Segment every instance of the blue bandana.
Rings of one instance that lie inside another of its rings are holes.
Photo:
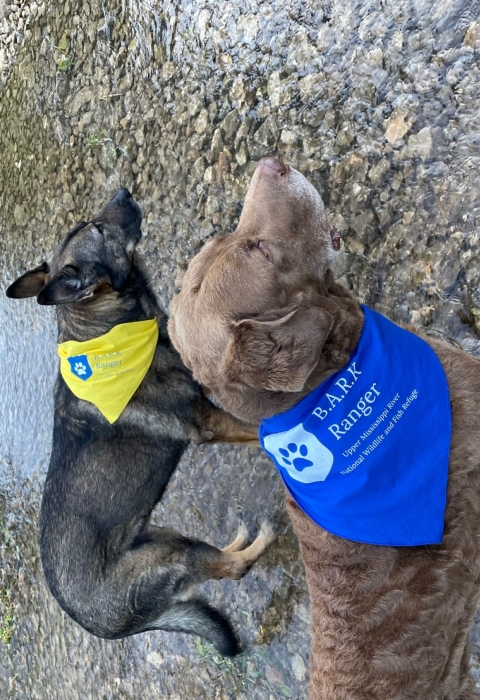
[[[366,307],[362,307],[365,317],[361,338],[346,367],[332,376],[290,410],[263,420],[260,426],[260,445],[274,461],[291,496],[311,519],[331,533],[347,539],[375,545],[414,546],[441,543],[443,533],[451,428],[451,416],[448,387],[444,371],[434,351],[426,342]]]

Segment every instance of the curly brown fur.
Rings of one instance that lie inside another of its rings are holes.
[[[463,352],[426,337],[439,358],[448,379],[452,412],[452,436],[444,539],[441,545],[410,548],[373,547],[341,539],[320,528],[289,498],[286,504],[306,566],[312,609],[311,700],[466,700],[475,697],[469,669],[469,634],[480,589],[480,362]],[[252,422],[290,408],[322,381],[345,365],[360,336],[363,320],[359,305],[349,291],[335,282],[329,268],[339,241],[330,230],[319,195],[300,173],[272,159],[262,160],[253,176],[237,231],[209,242],[190,264],[181,293],[173,300],[169,333],[197,380],[207,383],[226,408],[239,417]]]

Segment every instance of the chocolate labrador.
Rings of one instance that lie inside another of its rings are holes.
[[[312,608],[312,642],[310,694],[311,700],[464,700],[474,698],[473,681],[469,672],[469,636],[480,588],[480,362],[460,350],[426,336],[423,341],[448,380],[447,407],[451,414],[451,443],[444,456],[448,481],[441,542],[427,546],[376,546],[339,537],[319,526],[289,497],[286,505],[305,561]],[[349,361],[362,336],[365,315],[359,303],[345,287],[335,282],[330,267],[339,247],[338,234],[329,224],[322,201],[314,187],[297,171],[272,157],[259,162],[250,184],[237,231],[209,241],[189,265],[180,294],[171,302],[170,337],[197,381],[209,387],[229,412],[246,421],[257,424],[263,419],[285,413],[339,372],[350,370]],[[374,388],[365,394],[361,409],[365,416],[376,397]],[[351,421],[363,420],[358,404]]]

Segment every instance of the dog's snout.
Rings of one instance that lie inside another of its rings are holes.
[[[127,188],[120,188],[112,197],[98,215],[96,220],[101,221],[105,224],[119,225],[125,229],[133,225],[135,234],[140,237],[141,233],[139,228],[142,218],[141,209]]]
[[[258,165],[267,172],[276,173],[280,175],[284,175],[291,170],[289,166],[281,162],[280,160],[273,157],[265,157],[260,161]]]
[[[116,202],[122,202],[129,198],[131,198],[131,193],[125,188],[120,188],[114,196],[113,199]]]

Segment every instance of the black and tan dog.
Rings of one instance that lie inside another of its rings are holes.
[[[56,385],[53,445],[41,510],[41,555],[48,586],[64,610],[79,624],[96,636],[114,639],[153,629],[187,632],[200,635],[215,644],[224,655],[235,655],[239,650],[238,638],[226,618],[191,591],[193,585],[209,579],[238,578],[244,575],[273,539],[268,526],[263,526],[256,540],[248,548],[243,530],[224,551],[150,523],[151,512],[160,499],[189,441],[256,443],[256,434],[209,402],[169,342],[166,329],[167,319],[150,289],[135,250],[141,236],[141,211],[129,192],[121,188],[92,222],[80,224],[67,234],[50,260],[16,280],[7,291],[7,297],[20,298],[36,296],[39,304],[57,305],[59,342],[88,340],[101,336],[119,324],[157,318],[160,335],[150,369],[119,419],[111,425],[93,404],[75,397],[59,373]]]

